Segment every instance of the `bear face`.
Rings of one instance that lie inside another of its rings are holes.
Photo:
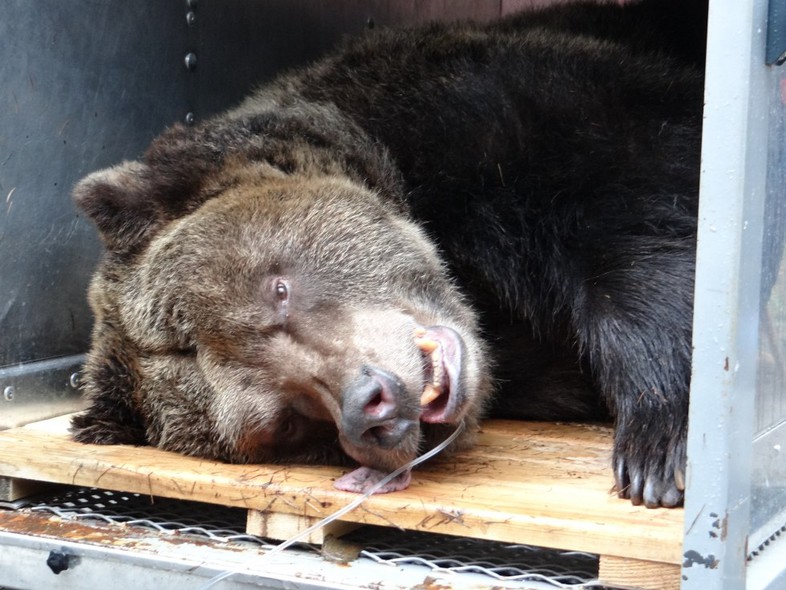
[[[139,223],[149,235],[139,253],[120,262],[108,257],[91,288],[98,325],[112,324],[123,336],[119,346],[135,355],[121,370],[134,372],[134,390],[115,393],[135,398],[146,441],[166,449],[245,462],[339,462],[343,453],[366,467],[390,472],[414,458],[426,438],[434,444],[462,420],[476,421],[491,386],[474,314],[464,303],[431,242],[420,227],[365,188],[340,177],[290,177],[253,162],[225,167],[211,186],[211,198],[190,213],[168,222],[144,215]],[[144,235],[123,211],[124,194],[130,211],[140,211],[140,181],[145,165],[135,163],[89,177],[76,190],[77,198],[99,223],[115,214],[126,220],[123,226],[107,221],[107,244],[118,244],[117,236]],[[149,211],[157,209],[150,195]],[[213,185],[227,187],[217,194]]]

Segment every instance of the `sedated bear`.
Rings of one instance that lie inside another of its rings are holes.
[[[73,436],[83,442],[141,444],[234,462],[356,462],[361,467],[336,485],[357,491],[446,438],[462,422],[466,428],[454,446],[468,445],[483,415],[556,420],[615,420],[613,463],[617,492],[637,504],[675,506],[683,501],[702,98],[701,28],[665,49],[664,39],[681,7],[673,0],[647,0],[627,7],[581,4],[542,10],[487,25],[465,23],[378,32],[347,42],[339,51],[262,87],[236,108],[193,127],[175,125],[155,140],[142,159],[89,175],[74,190],[75,201],[96,224],[107,250],[89,290],[96,323],[83,381],[90,408],[72,421]],[[405,473],[387,489],[401,489],[410,481]]]

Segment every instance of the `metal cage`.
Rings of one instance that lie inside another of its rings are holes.
[[[137,156],[157,133],[174,121],[189,123],[235,104],[249,88],[249,80],[262,81],[283,69],[313,59],[347,34],[358,34],[374,24],[413,23],[438,17],[490,19],[527,2],[509,0],[445,2],[316,2],[304,0],[164,0],[156,2],[122,2],[118,0],[1,0],[0,36],[4,59],[0,61],[0,353],[0,428],[8,428],[78,407],[78,369],[88,344],[91,321],[84,294],[100,248],[93,231],[67,198],[72,185],[87,172]],[[786,395],[786,273],[783,256],[786,215],[786,72],[780,64],[786,52],[786,8],[777,0],[710,0],[697,276],[682,588],[763,589],[786,588]],[[22,537],[1,541],[27,547]]]

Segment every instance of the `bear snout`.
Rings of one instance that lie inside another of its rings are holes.
[[[407,389],[399,377],[385,370],[365,364],[361,369],[360,374],[344,391],[342,397],[342,408],[341,429],[346,441],[355,447],[368,448],[394,449],[399,446],[404,439],[418,432],[419,406],[412,396],[407,394]]]

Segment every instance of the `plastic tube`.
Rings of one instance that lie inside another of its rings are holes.
[[[462,421],[451,435],[434,448],[395,470],[383,478],[347,505],[283,542],[275,546],[260,558],[265,559],[284,550],[323,527],[360,506],[367,498],[391,481],[407,470],[411,469],[441,452],[455,440],[464,428],[464,424]],[[233,571],[224,571],[207,581],[204,585],[200,586],[198,590],[207,590],[222,581],[239,572]]]

